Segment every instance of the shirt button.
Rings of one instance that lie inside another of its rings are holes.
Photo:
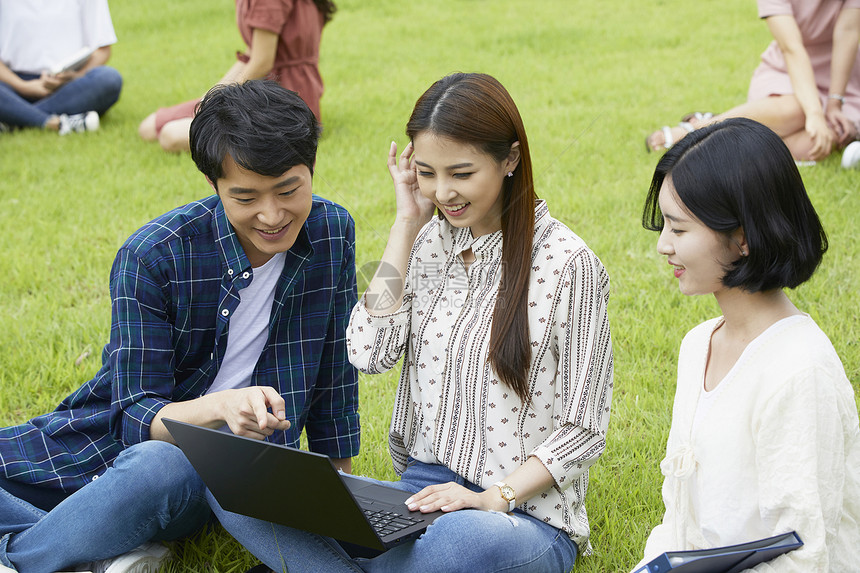
[[[234,272],[233,269],[228,269],[228,272],[227,270],[228,275],[232,276]]]
[[[249,278],[250,274],[250,273],[246,271],[246,272],[243,273],[242,278],[246,279]]]
[[[230,311],[227,309],[223,309],[221,312],[222,316],[226,317],[229,315]]]

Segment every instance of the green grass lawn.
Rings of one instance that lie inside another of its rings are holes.
[[[390,141],[405,145],[404,126],[415,100],[435,79],[454,71],[482,71],[499,77],[519,105],[530,139],[539,195],[547,200],[552,213],[587,241],[606,266],[613,282],[610,306],[615,355],[615,392],[607,451],[592,472],[588,503],[595,556],[578,560],[577,572],[628,571],[640,556],[648,531],[662,516],[659,467],[669,426],[678,346],[685,331],[720,311],[711,297],[685,298],[655,246],[657,236],[640,228],[640,211],[657,156],[644,152],[644,135],[690,111],[720,111],[744,100],[749,78],[770,37],[751,0],[710,3],[673,0],[639,3],[604,1],[435,0],[417,3],[388,0],[339,0],[339,11],[324,33],[321,67],[327,89],[321,106],[325,128],[318,159],[314,191],[347,207],[356,219],[359,267],[381,255],[395,206],[385,160]],[[202,94],[231,64],[240,47],[232,0],[146,1],[113,0],[111,7],[118,40],[111,62],[126,80],[121,101],[103,118],[100,132],[62,137],[36,130],[0,136],[0,425],[14,424],[46,411],[96,372],[109,327],[108,273],[115,251],[130,233],[155,216],[211,192],[187,155],[169,155],[137,138],[137,125],[151,110]],[[842,171],[837,155],[801,171],[832,245],[816,277],[789,296],[829,334],[854,385],[858,384],[860,247],[853,217],[860,209],[860,172]],[[363,442],[355,471],[383,478],[393,478],[385,439],[398,372],[361,379]],[[216,528],[172,545],[173,557],[163,571],[243,571],[256,561]]]

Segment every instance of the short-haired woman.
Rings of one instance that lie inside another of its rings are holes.
[[[730,119],[693,132],[678,143],[658,163],[642,215],[645,227],[660,232],[657,248],[671,266],[682,294],[715,296],[723,316],[702,323],[688,333],[681,344],[676,392],[666,457],[661,464],[665,510],[663,521],[651,532],[645,550],[645,561],[667,551],[729,546],[796,530],[805,545],[755,569],[759,571],[860,571],[860,446],[854,390],[830,341],[809,315],[798,310],[782,289],[798,287],[813,274],[827,248],[827,239],[787,146],[769,128],[748,119]]]

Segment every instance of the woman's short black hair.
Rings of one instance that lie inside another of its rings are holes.
[[[741,287],[750,293],[800,285],[812,276],[828,247],[826,235],[807,193],[796,165],[786,145],[773,131],[761,124],[745,118],[731,118],[692,132],[675,144],[660,160],[655,170],[643,212],[643,226],[650,230],[662,231],[663,219],[658,202],[659,193],[665,179],[669,178],[685,209],[712,230],[727,234],[742,227],[749,249],[748,256],[742,257],[727,269],[723,282],[727,287]]]
[[[278,177],[296,165],[306,165],[313,174],[320,129],[314,114],[298,95],[275,82],[266,80],[252,80],[239,84],[218,85],[209,90],[198,106],[190,128],[191,155],[199,170],[217,187],[217,180],[223,176],[223,161],[229,155],[240,167],[264,176]]]

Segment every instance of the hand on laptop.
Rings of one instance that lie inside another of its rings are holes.
[[[426,513],[437,511],[449,512],[467,508],[490,510],[507,511],[506,505],[501,502],[501,497],[497,500],[499,496],[489,497],[473,491],[454,482],[428,486],[406,500],[407,507],[412,511],[419,511]]]

